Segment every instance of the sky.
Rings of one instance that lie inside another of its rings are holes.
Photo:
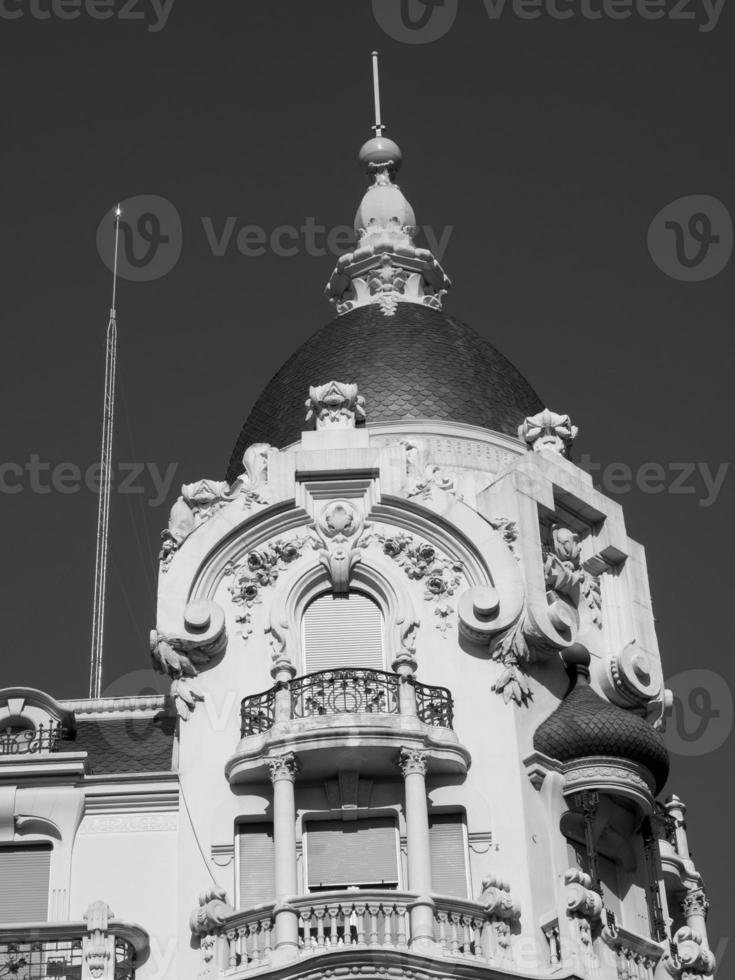
[[[0,386],[0,520],[5,567],[1,593],[3,685],[27,684],[64,698],[87,694],[97,501],[93,470],[99,451],[105,337],[110,301],[111,208],[121,199],[135,241],[126,255],[117,301],[120,353],[104,694],[136,693],[149,687],[148,631],[155,625],[156,557],[169,510],[182,482],[222,477],[242,423],[259,392],[290,352],[333,315],[322,293],[366,183],[355,158],[373,123],[369,51],[381,50],[385,131],[403,148],[402,188],[435,241],[454,286],[444,306],[510,357],[548,404],[580,425],[575,459],[593,469],[598,486],[623,505],[629,534],[645,544],[665,672],[679,700],[667,736],[674,764],[669,788],[690,804],[689,830],[711,895],[710,940],[729,971],[730,828],[734,664],[731,639],[733,486],[731,425],[733,360],[732,171],[732,50],[734,13],[705,0],[657,6],[654,0],[449,0],[436,6],[398,0],[270,0],[266,3],[176,0],[8,0],[0,6],[0,73],[5,94],[2,157],[3,380]]]

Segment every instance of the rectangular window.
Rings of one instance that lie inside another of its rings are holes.
[[[46,922],[48,917],[51,845],[28,845],[0,847],[0,922],[5,923],[32,922]]]
[[[275,881],[273,827],[271,823],[239,824],[238,833],[239,885],[238,898],[238,907],[243,910],[262,903],[274,902],[275,898]]]
[[[429,820],[432,881],[432,890],[437,893],[462,898],[468,898],[467,871],[467,848],[464,823],[460,813],[432,815]]]
[[[396,887],[398,883],[398,837],[395,819],[379,817],[347,821],[310,821],[305,826],[305,848],[308,891],[354,887]]]

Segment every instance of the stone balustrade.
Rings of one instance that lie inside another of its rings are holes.
[[[356,892],[327,892],[304,896],[291,903],[298,911],[299,925],[299,949],[302,956],[346,946],[362,946],[401,950],[408,950],[409,930],[408,908],[415,897],[409,893],[386,890],[369,889]]]
[[[326,891],[290,898],[286,904],[296,915],[298,923],[298,945],[293,955],[297,959],[349,949],[406,952],[412,948],[411,911],[419,899],[415,893],[388,889],[363,889],[346,891]],[[433,943],[420,949],[423,955],[470,961],[497,968],[511,966],[509,919],[497,916],[483,903],[446,896],[435,895],[420,901],[429,905],[433,916]],[[218,977],[230,970],[239,974],[268,967],[273,961],[272,953],[276,946],[276,905],[268,904],[228,914],[211,932],[201,936],[202,966],[200,977]]]

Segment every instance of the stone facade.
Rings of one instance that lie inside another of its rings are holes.
[[[546,411],[529,416],[509,402],[518,437],[451,418],[372,421],[355,377],[314,377],[297,396],[306,402],[301,440],[282,449],[260,442],[247,448],[233,481],[202,480],[183,487],[163,536],[155,629],[151,636],[152,663],[170,682],[169,696],[61,703],[33,690],[0,690],[0,848],[51,845],[47,903],[31,933],[49,945],[66,936],[84,977],[237,978],[272,973],[301,978],[353,974],[416,977],[568,977],[613,980],[712,975],[714,964],[706,933],[707,898],[689,850],[681,800],[656,801],[657,778],[618,734],[628,717],[642,741],[661,727],[667,700],[642,547],[628,537],[621,507],[597,491],[568,455],[577,430],[568,416]],[[408,267],[417,257],[401,248],[410,220],[381,230],[368,212],[394,187],[386,169],[362,210],[364,249],[349,256],[330,287],[340,310],[380,301],[382,314],[400,319],[400,303],[412,302],[435,318],[443,287],[421,279],[411,300],[392,278],[378,299],[356,276],[386,256]],[[573,667],[614,713],[608,729],[551,756],[534,746],[538,728],[564,703]],[[17,966],[29,925],[0,924],[0,966]],[[359,610],[359,628],[329,616],[347,608]]]

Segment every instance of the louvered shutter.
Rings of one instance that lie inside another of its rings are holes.
[[[32,922],[44,922],[48,920],[49,886],[51,846],[0,847],[0,922],[5,923]]]
[[[432,890],[437,893],[466,899],[468,895],[467,881],[465,835],[462,819],[459,814],[441,814],[430,817],[429,825],[432,880]]]
[[[304,673],[312,673],[323,670],[339,668],[366,668],[384,670],[382,614],[377,604],[367,596],[360,593],[351,593],[346,596],[336,597],[330,594],[317,597],[306,609],[303,618]]]
[[[275,887],[273,826],[269,823],[257,823],[255,824],[242,824],[239,829],[239,893],[238,900],[239,908],[244,909],[263,903],[275,901]]]
[[[314,821],[306,824],[307,881],[310,889],[330,887],[340,888],[363,885],[397,885],[398,879],[397,839],[395,821],[390,818],[370,818],[353,821]]]

